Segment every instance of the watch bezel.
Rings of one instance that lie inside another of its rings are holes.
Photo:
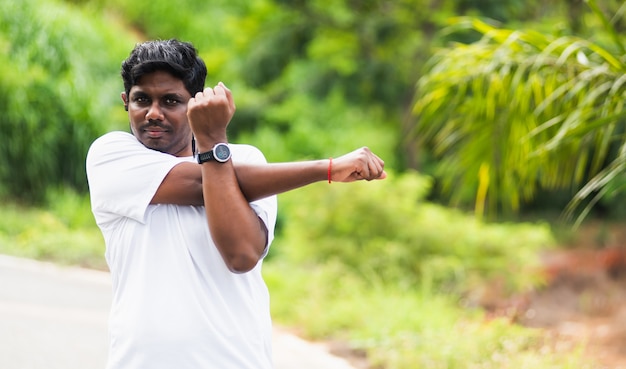
[[[206,152],[197,154],[197,160],[199,164],[209,161],[213,160],[220,163],[224,163],[231,159],[232,154],[229,147],[227,143],[217,143],[211,150]],[[227,157],[223,159],[215,155],[218,148],[225,148],[228,153]]]
[[[231,157],[231,152],[229,146],[225,143],[219,143],[214,146],[213,151],[212,149],[214,159],[219,162],[223,163],[228,161]],[[220,158],[217,153],[219,148],[225,148],[227,154],[225,158]]]

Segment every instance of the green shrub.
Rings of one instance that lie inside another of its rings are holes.
[[[557,347],[540,331],[519,326],[506,319],[487,319],[479,304],[482,291],[503,286],[512,292],[531,287],[540,280],[535,271],[539,251],[553,244],[549,226],[540,224],[496,224],[484,223],[469,215],[423,201],[430,188],[429,178],[411,172],[400,175],[391,174],[383,181],[326,184],[321,183],[280,196],[281,221],[278,234],[264,268],[264,275],[272,295],[272,313],[277,323],[299,328],[305,336],[316,339],[334,339],[348,343],[349,348],[364,353],[372,366],[389,369],[546,368],[590,368],[576,346]]]
[[[31,202],[44,201],[47,186],[65,184],[85,191],[84,161],[89,144],[111,124],[113,102],[118,100],[121,87],[114,88],[114,81],[118,82],[123,38],[119,38],[119,29],[114,31],[87,12],[51,1],[26,0],[18,2],[4,2],[0,20],[0,61],[4,67],[0,70],[0,109],[3,113],[0,123],[0,135],[3,139],[0,150],[3,160],[0,165],[0,193]]]
[[[551,246],[553,242],[548,226],[540,224],[500,224],[484,223],[469,215],[424,201],[430,185],[429,178],[410,172],[400,175],[389,173],[388,179],[370,182],[319,184],[281,195],[279,201],[281,220],[278,234],[264,268],[264,275],[272,295],[272,314],[279,324],[297,327],[307,337],[348,342],[349,348],[365,353],[371,366],[389,369],[405,369],[588,368],[576,346],[558,347],[540,331],[519,326],[506,319],[487,319],[475,300],[496,281],[512,292],[532,287],[540,280],[535,270],[539,251]]]
[[[91,229],[96,227],[95,219],[91,210],[91,205],[89,196],[78,192],[67,187],[60,187],[58,188],[49,188],[46,197],[46,209],[52,213],[69,230],[76,229]]]
[[[230,132],[237,134],[237,141],[252,143],[264,152],[269,161],[289,161],[299,158],[316,159],[343,154],[362,146],[368,146],[378,155],[385,159],[387,166],[394,167],[394,154],[393,150],[395,135],[391,120],[379,109],[373,107],[363,108],[348,105],[344,97],[337,93],[333,93],[319,101],[304,94],[290,96],[282,102],[270,102],[265,98],[244,91],[240,95],[242,109],[235,115]],[[248,115],[250,120],[259,119],[263,120],[258,127],[244,127]]]
[[[106,263],[104,257],[105,248],[103,238],[95,223],[89,207],[89,198],[70,190],[49,191],[47,196],[50,208],[25,207],[5,202],[0,208],[0,254],[6,254],[35,259],[106,270]]]
[[[289,217],[284,219],[284,233],[273,248],[277,253],[276,258],[284,257],[296,263],[311,264],[338,262],[348,270],[374,282],[381,280],[413,290],[442,290],[460,293],[495,279],[502,279],[509,290],[519,290],[537,283],[536,273],[530,273],[537,262],[537,251],[553,245],[552,237],[548,225],[514,224],[492,224],[484,223],[469,215],[425,202],[424,198],[429,188],[429,180],[424,177],[410,172],[398,176],[391,174],[387,180],[346,184],[320,184],[282,195],[280,199],[281,212]]]
[[[504,319],[487,320],[481,311],[459,307],[456,297],[439,293],[407,291],[392,283],[383,281],[373,284],[347,269],[337,261],[315,266],[305,266],[282,259],[275,259],[265,265],[264,274],[272,296],[272,315],[278,324],[296,327],[302,335],[314,339],[343,342],[343,349],[353,350],[366,356],[371,367],[390,369],[502,369],[549,369],[580,369],[593,367],[585,362],[577,345],[556,345],[540,330],[525,328]]]

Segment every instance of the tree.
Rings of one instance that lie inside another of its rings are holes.
[[[0,155],[3,159],[0,163],[0,195],[30,203],[44,201],[47,188],[66,186],[85,191],[87,187],[84,162],[89,144],[112,123],[111,105],[120,98],[117,78],[122,40],[118,33],[73,6],[38,0],[28,0],[19,2],[5,2],[0,18],[0,43],[4,51],[0,56],[0,110],[3,114],[0,120]]]
[[[480,41],[472,44],[458,44],[440,51],[430,61],[425,75],[420,79],[414,111],[417,120],[409,136],[441,160],[436,173],[442,178],[442,187],[457,203],[470,191],[474,194],[476,214],[482,215],[486,205],[492,215],[500,210],[518,210],[521,204],[533,198],[539,189],[557,189],[574,188],[580,190],[568,208],[570,212],[591,195],[592,199],[583,212],[614,188],[615,181],[626,166],[626,109],[626,54],[623,35],[618,34],[601,10],[591,0],[587,3],[601,22],[608,38],[595,40],[572,36],[552,36],[529,30],[500,29],[478,20],[459,18],[454,25],[459,29],[472,29],[484,35]]]

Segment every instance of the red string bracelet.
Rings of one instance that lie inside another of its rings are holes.
[[[329,158],[328,173],[328,182],[329,184],[333,181],[331,179],[332,163],[332,157]]]

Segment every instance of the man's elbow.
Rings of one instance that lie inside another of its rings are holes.
[[[240,253],[235,255],[231,255],[224,259],[227,267],[232,273],[239,274],[247,273],[256,267],[260,259],[260,255],[253,253]]]

